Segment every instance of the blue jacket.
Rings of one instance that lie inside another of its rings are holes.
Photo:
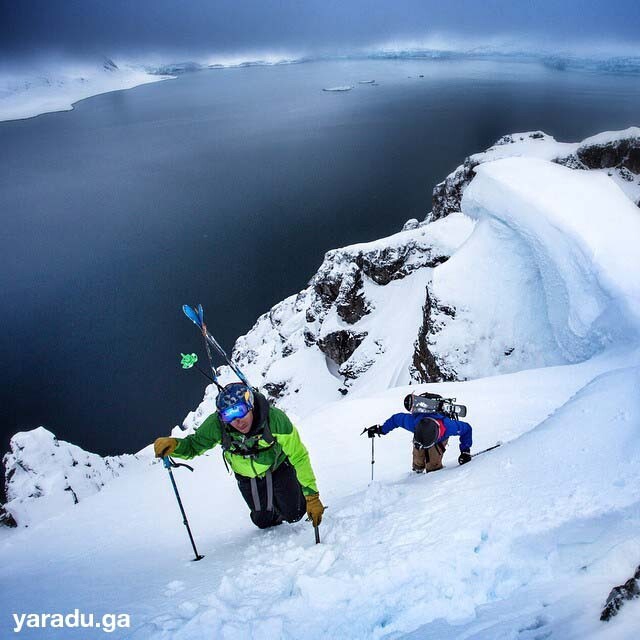
[[[439,442],[451,436],[460,436],[460,451],[470,451],[472,444],[472,429],[471,425],[465,422],[452,419],[438,413],[422,413],[416,414],[400,413],[393,415],[383,423],[381,430],[383,435],[385,435],[397,427],[401,427],[413,433],[417,424],[425,417],[433,419],[439,424],[440,428],[439,436],[436,442]]]

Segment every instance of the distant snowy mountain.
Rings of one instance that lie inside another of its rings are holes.
[[[636,53],[624,54],[613,54],[609,52],[593,53],[568,52],[561,53],[533,47],[521,47],[509,45],[461,46],[452,45],[448,47],[402,47],[392,46],[366,53],[368,57],[382,59],[437,60],[450,59],[501,60],[529,62],[539,62],[552,69],[559,71],[585,71],[601,73],[617,73],[640,74],[640,57]]]
[[[569,148],[540,133],[513,135],[474,158],[440,185],[430,222],[409,221],[404,231],[383,240],[331,251],[307,289],[275,306],[235,347],[242,366],[291,412],[308,447],[326,510],[319,546],[305,521],[261,532],[250,524],[245,504],[214,449],[193,461],[195,472],[175,471],[202,562],[189,562],[191,550],[165,469],[151,462],[151,447],[99,492],[36,518],[37,498],[25,507],[32,526],[0,530],[0,580],[11,587],[3,592],[4,611],[71,611],[129,613],[132,628],[114,630],[112,637],[134,640],[198,640],[208,638],[290,638],[519,640],[633,640],[640,625],[640,601],[629,602],[610,623],[598,619],[610,589],[632,577],[640,559],[640,396],[640,252],[640,210],[618,184],[623,169],[635,174],[639,135],[635,129],[601,135]],[[411,438],[401,428],[375,441],[375,482],[369,484],[372,447],[359,431],[401,410],[405,393],[426,389],[458,398],[468,406],[476,452],[501,440],[502,446],[458,467],[456,442],[449,442],[444,470],[421,476],[409,473]],[[63,493],[68,469],[83,469],[86,458],[42,429],[18,435],[12,468],[42,469],[41,490],[49,477]],[[214,391],[210,386],[203,402],[185,421],[190,430],[212,411]],[[11,615],[0,616],[1,637],[13,635]],[[70,638],[67,629],[47,628],[43,638]],[[465,381],[417,382],[422,376],[470,378]],[[62,473],[50,463],[51,453],[63,460]],[[34,491],[36,482],[27,474],[23,491]]]
[[[150,73],[139,65],[117,64],[108,57],[101,60],[73,63],[42,62],[31,67],[19,69],[12,73],[4,72],[0,74],[0,121],[29,118],[45,113],[71,110],[74,103],[86,98],[111,91],[126,89],[172,77],[156,73]]]
[[[369,59],[422,60],[475,60],[535,62],[557,71],[578,71],[640,75],[640,57],[633,52],[624,54],[607,51],[585,53],[569,51],[562,53],[531,47],[523,47],[506,44],[470,46],[463,43],[447,45],[441,43],[437,46],[391,46],[362,51],[347,51],[340,53],[313,56],[298,54],[230,55],[178,62],[171,60],[158,60],[156,56],[117,63],[106,57],[102,61],[68,62],[46,62],[30,68],[17,70],[11,73],[0,72],[0,121],[29,118],[46,113],[71,110],[75,102],[93,96],[112,91],[132,88],[140,85],[206,69],[216,69],[297,64],[322,60]],[[328,90],[346,89],[343,85]]]

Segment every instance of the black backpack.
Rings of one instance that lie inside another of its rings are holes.
[[[456,398],[444,398],[438,394],[425,392],[419,395],[411,394],[407,395],[404,400],[405,409],[413,414],[424,413],[441,413],[453,419],[464,418],[467,413],[467,409],[465,405],[456,404]]]

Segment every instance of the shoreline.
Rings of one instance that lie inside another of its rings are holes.
[[[221,63],[200,63],[194,62],[166,64],[144,67],[143,65],[115,67],[116,71],[94,68],[89,70],[89,79],[83,75],[66,75],[64,70],[56,72],[57,76],[50,78],[41,70],[28,76],[16,76],[11,79],[0,79],[0,123],[31,119],[42,115],[73,110],[75,104],[86,99],[111,92],[131,89],[143,85],[170,79],[175,79],[180,75],[197,71],[232,69],[260,66],[267,67],[325,61],[350,60],[369,60],[373,61],[396,60],[438,62],[457,60],[483,60],[499,62],[515,62],[538,63],[559,73],[572,72],[594,72],[608,74],[637,76],[640,72],[640,56],[619,56],[587,57],[569,54],[551,54],[544,52],[515,51],[511,52],[490,51],[382,50],[344,56],[340,55],[281,59],[273,61],[263,60],[252,60]],[[14,89],[21,84],[25,89]]]
[[[156,75],[145,73],[136,73],[129,77],[118,78],[119,82],[98,82],[84,81],[73,79],[70,90],[57,92],[55,87],[50,84],[46,84],[33,90],[28,89],[22,92],[12,95],[8,98],[0,98],[0,123],[28,120],[51,113],[58,113],[72,111],[77,103],[96,96],[119,91],[124,91],[148,84],[177,78],[176,76]],[[5,100],[11,102],[7,107]]]

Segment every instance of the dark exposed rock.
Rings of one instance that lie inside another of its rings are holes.
[[[635,180],[635,176],[630,170],[623,166],[619,168],[618,173],[622,179],[628,182],[632,182]]]
[[[338,314],[343,320],[349,324],[355,324],[370,311],[370,305],[364,296],[362,292],[359,292],[353,296],[349,302],[344,302],[336,306]]]
[[[75,492],[72,488],[71,486],[68,486],[63,490],[71,493],[73,500],[74,504],[78,504],[78,498]],[[104,486],[104,483],[101,483],[101,486]]]
[[[290,344],[289,343],[285,343],[283,348],[282,351],[282,357],[285,358],[289,356],[293,353],[295,352],[295,348]]]
[[[434,221],[443,218],[452,213],[460,210],[460,205],[463,193],[466,187],[471,181],[474,176],[474,168],[479,165],[479,161],[466,158],[463,164],[459,167],[442,182],[436,185],[433,191],[432,200],[432,212],[429,220]],[[501,143],[499,140],[498,144],[506,144],[506,142]]]
[[[612,589],[607,598],[606,604],[600,616],[600,621],[608,621],[618,613],[625,601],[635,599],[640,596],[640,566],[638,566],[633,577],[628,580],[623,584]]]
[[[427,287],[425,303],[423,307],[423,320],[414,347],[413,366],[419,382],[425,383],[429,382],[452,381],[457,379],[455,371],[449,369],[434,356],[430,349],[429,336],[435,332],[433,317],[434,311],[437,310],[451,317],[455,317],[455,311],[449,307],[437,305]]]
[[[266,383],[263,388],[271,398],[275,400],[283,396],[285,392],[287,387],[286,383]]]
[[[318,296],[326,306],[330,306],[337,298],[340,290],[341,280],[334,278],[325,278],[315,276],[312,281],[312,285],[314,290]]]
[[[448,256],[433,255],[418,247],[415,241],[410,241],[406,245],[389,247],[357,256],[356,263],[369,278],[379,285],[387,285],[392,281],[402,279],[417,269],[426,266],[433,267],[447,260]],[[420,258],[414,262],[413,257]]]
[[[341,319],[350,324],[354,324],[370,312],[371,306],[364,296],[362,271],[356,267],[358,265],[352,263],[350,269],[345,275],[342,281],[336,307],[337,312]]]
[[[575,154],[570,154],[565,157],[555,158],[554,162],[570,169],[579,170],[586,170],[589,168],[583,164],[578,158]]]
[[[358,333],[347,330],[340,330],[327,335],[318,341],[318,346],[323,353],[339,365],[344,364],[351,356],[367,335],[367,332]]]
[[[4,509],[4,506],[0,505],[0,526],[5,526],[13,528],[18,526],[16,521],[13,516]]]
[[[630,136],[632,137],[615,140],[600,144],[587,144],[579,147],[576,153],[579,160],[589,169],[597,169],[613,167],[623,167],[636,174],[640,173],[640,137],[636,136]]]
[[[345,379],[345,384],[349,380],[354,380],[364,373],[375,363],[375,359],[369,358],[370,359],[352,361],[350,360],[345,363],[340,367],[339,372]]]

